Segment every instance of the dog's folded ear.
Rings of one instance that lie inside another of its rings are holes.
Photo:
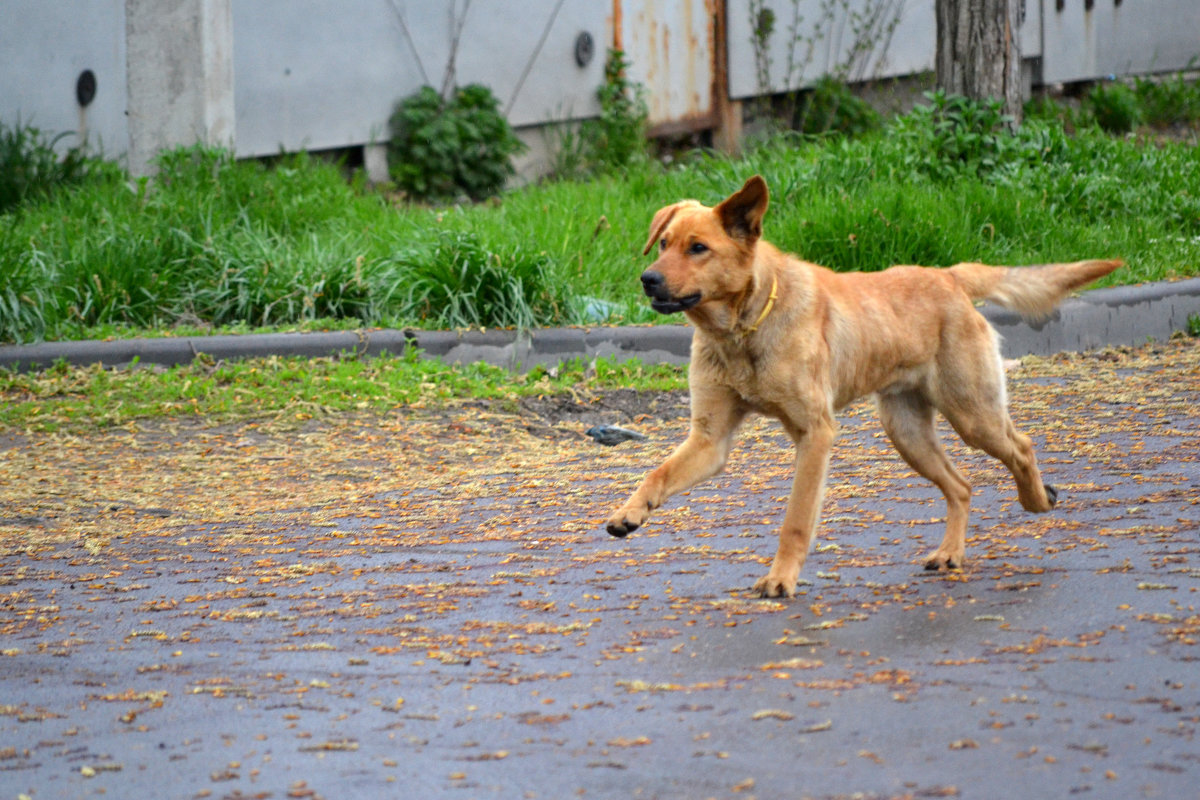
[[[726,232],[731,238],[746,240],[750,245],[762,235],[762,221],[768,206],[768,188],[764,179],[759,175],[755,175],[748,179],[742,188],[722,202],[714,209]]]
[[[643,255],[647,255],[660,238],[680,207],[684,205],[686,201],[682,201],[662,208],[656,212],[651,223],[649,237],[643,249]]]

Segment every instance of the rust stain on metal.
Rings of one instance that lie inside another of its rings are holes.
[[[613,34],[613,48],[619,50],[624,50],[623,39],[623,13],[622,0],[613,0],[613,9],[611,22]]]
[[[621,31],[613,35],[625,44],[625,51],[631,63],[633,76],[647,87],[651,132],[659,135],[708,128],[714,126],[714,73],[716,69],[716,28],[714,18],[718,4],[713,0],[707,0],[702,4],[680,0],[636,0],[636,6],[624,4],[619,13],[614,9],[614,24],[620,21]]]

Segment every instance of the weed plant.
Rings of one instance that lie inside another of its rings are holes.
[[[825,76],[817,81],[812,88],[802,94],[798,101],[798,109],[792,126],[803,133],[816,134],[836,133],[851,136],[860,136],[878,129],[882,123],[880,115],[868,102],[857,95],[843,82],[831,76]]]
[[[1180,74],[1162,79],[1140,78],[1135,79],[1134,88],[1141,109],[1140,115],[1147,124],[1160,128],[1165,128],[1177,124],[1194,124],[1200,121],[1200,83],[1185,80]]]
[[[1094,257],[1124,257],[1129,264],[1106,282],[1143,281],[1200,274],[1200,159],[1194,146],[1110,137],[1092,125],[1068,135],[1059,119],[1030,118],[1014,135],[994,108],[934,95],[929,104],[859,137],[778,135],[735,159],[703,151],[678,160],[669,170],[647,159],[585,181],[554,181],[513,191],[493,202],[432,207],[402,204],[346,179],[339,168],[299,154],[268,165],[204,147],[163,153],[157,179],[132,182],[114,168],[91,170],[76,186],[44,194],[0,215],[0,339],[13,342],[151,330],[312,326],[327,318],[342,326],[503,327],[680,321],[656,316],[646,308],[637,283],[648,222],[656,209],[683,197],[716,203],[756,172],[765,175],[773,195],[765,235],[780,247],[836,269],[877,270],[895,263],[949,264],[970,259],[1001,264],[1029,264]]]
[[[605,80],[597,92],[600,108],[600,117],[583,121],[577,129],[564,128],[556,147],[554,174],[561,179],[585,179],[601,173],[619,172],[636,165],[644,165],[649,153],[646,131],[649,112],[644,87],[630,80],[627,74],[629,63],[620,49],[609,49],[605,64]]]
[[[1142,121],[1142,111],[1138,96],[1134,89],[1124,83],[1117,82],[1096,85],[1086,96],[1084,106],[1102,129],[1112,134],[1124,134],[1133,131]]]
[[[77,184],[87,176],[90,167],[98,165],[79,147],[70,147],[60,156],[55,147],[67,134],[49,137],[37,128],[19,123],[11,127],[0,122],[0,214],[13,209],[26,201],[44,198],[55,190]]]

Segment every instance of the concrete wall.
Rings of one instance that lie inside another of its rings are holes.
[[[1175,71],[1200,65],[1200,0],[1096,0],[1091,10],[1086,10],[1084,0],[1068,0],[1059,11],[1055,0],[1042,0],[1044,38],[1042,80],[1047,83],[1071,82],[1120,75]]]
[[[47,2],[43,0],[3,0],[0,16],[0,120],[10,127],[20,121],[50,133],[71,132],[87,137],[92,145],[114,155],[125,153],[129,145],[127,122],[125,11],[125,0],[90,0],[86,2]],[[91,103],[84,109],[76,99],[76,83],[84,70],[92,70],[96,80],[96,93]],[[64,140],[64,144],[77,144],[75,137]]]
[[[849,0],[845,5],[827,0],[764,0],[761,7],[774,14],[774,30],[761,46],[754,33],[757,23],[748,0],[730,3],[730,93],[739,100],[762,94],[765,87],[771,94],[803,88],[824,75],[846,70],[845,76],[851,81],[912,75],[933,70],[936,48],[935,0]],[[1023,58],[1041,56],[1041,11],[1037,0],[1026,0],[1028,5],[1020,33]],[[768,63],[765,75],[756,63],[756,49],[764,45]],[[865,43],[860,56],[851,57],[857,42]]]
[[[234,4],[234,62],[238,153],[245,155],[273,154],[285,150],[333,148],[388,139],[387,121],[397,101],[426,84],[441,88],[453,59],[454,83],[484,83],[493,90],[514,127],[597,114],[596,88],[602,83],[608,9],[601,3],[584,0],[525,0],[518,8],[505,0],[474,0],[463,15],[463,3],[452,0],[360,0],[350,3],[327,0],[256,0]],[[582,66],[575,60],[576,39],[586,32],[593,43],[592,59]]]
[[[453,63],[453,82],[489,84],[512,122],[541,153],[548,140],[531,126],[595,115],[606,47],[618,41],[633,59],[629,77],[646,85],[653,123],[661,130],[708,126],[723,118],[713,86],[727,80],[729,98],[795,89],[844,63],[855,25],[844,11],[823,19],[821,9],[841,5],[840,0],[763,0],[777,19],[765,53],[770,62],[763,88],[756,62],[750,0],[527,0],[519,5],[503,0],[182,0],[4,0],[0,26],[0,121],[32,123],[48,132],[77,131],[110,156],[126,155],[134,172],[143,174],[158,147],[202,141],[231,145],[244,156],[363,145],[386,139],[388,118],[396,101],[426,83],[440,87]],[[1026,0],[1021,49],[1040,67],[1040,80],[1049,83],[1185,68],[1200,54],[1199,0],[1095,0],[1090,11],[1078,0]],[[934,0],[847,0],[858,15],[881,9],[896,25],[876,33],[870,51],[847,77],[854,79],[911,74],[932,69],[935,44]],[[95,73],[98,92],[85,109],[76,101],[75,84],[85,68]],[[718,65],[717,19],[726,20],[728,60]],[[591,59],[579,64],[575,50],[582,34],[591,37]],[[379,171],[379,149],[368,159]],[[794,13],[804,18],[793,30]]]

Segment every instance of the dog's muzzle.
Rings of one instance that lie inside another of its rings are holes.
[[[698,292],[682,297],[674,297],[667,288],[665,278],[662,274],[654,270],[647,270],[640,275],[644,293],[650,298],[652,308],[659,313],[666,314],[681,312],[693,307],[700,302],[702,295]]]

